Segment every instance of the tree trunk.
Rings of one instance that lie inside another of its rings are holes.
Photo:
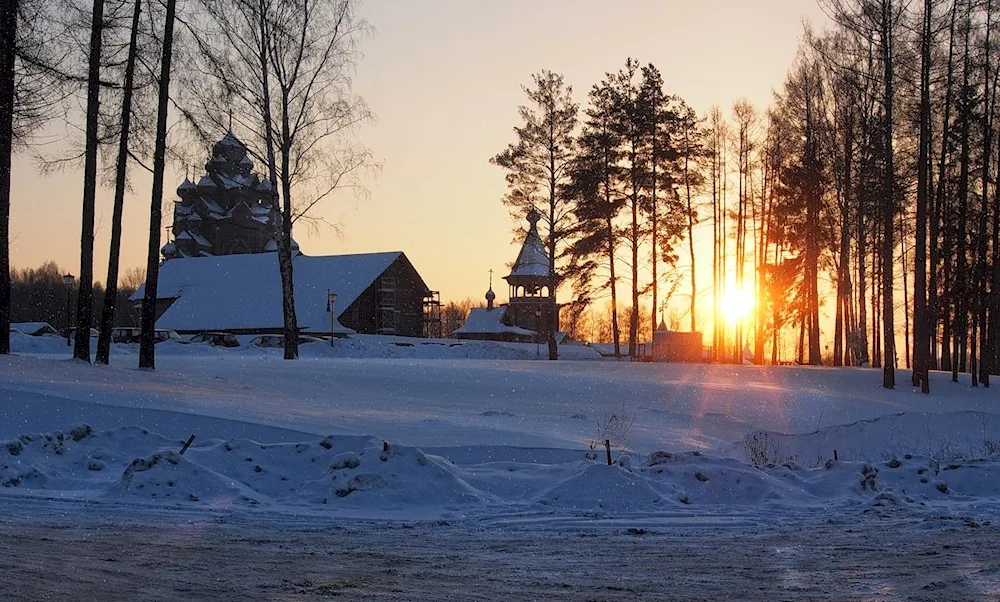
[[[90,332],[92,320],[93,292],[93,258],[96,193],[100,88],[100,68],[104,4],[103,0],[94,0],[92,13],[87,94],[86,139],[84,166],[84,189],[82,207],[82,215],[80,269],[74,351],[74,358],[90,362]]]
[[[615,254],[615,242],[613,224],[611,218],[608,218],[607,223],[608,234],[607,238],[608,242],[608,254],[610,274],[611,304],[612,334],[613,334],[615,359],[621,359],[620,338],[620,327],[618,315],[617,292],[616,288],[617,282],[615,268],[616,261]]]
[[[11,286],[9,252],[9,227],[13,130],[14,95],[16,86],[14,69],[16,49],[16,30],[19,4],[19,0],[11,0],[0,3],[0,355],[10,354]]]
[[[991,364],[989,360],[987,315],[988,311],[987,240],[989,201],[989,189],[991,170],[993,127],[997,81],[993,79],[991,84],[991,73],[990,60],[983,62],[986,93],[982,118],[983,142],[983,151],[979,221],[979,229],[977,234],[978,258],[976,274],[977,280],[977,320],[979,349],[977,371],[971,376],[974,384],[977,379],[988,387]],[[986,7],[985,39],[984,48],[991,49],[992,11],[993,0],[987,0]]]
[[[554,125],[550,120],[549,175],[549,234],[548,238],[549,264],[549,309],[548,324],[546,330],[548,349],[548,360],[558,360],[558,347],[556,341],[556,333],[558,329],[558,309],[556,303],[556,290],[558,286],[558,279],[555,268],[556,254],[556,246],[558,234],[556,227],[556,218],[557,190],[554,139],[552,132]]]
[[[637,196],[638,192],[634,190],[631,204],[632,214],[631,237],[631,270],[632,282],[631,291],[632,309],[630,313],[629,336],[629,357],[636,360],[638,352],[639,293],[638,280],[639,225],[638,218],[638,201]]]
[[[895,347],[893,293],[893,258],[894,244],[893,229],[895,209],[895,183],[893,141],[893,113],[894,93],[893,84],[892,11],[892,0],[885,0],[883,4],[882,27],[882,55],[884,74],[884,111],[885,115],[884,138],[884,185],[882,205],[883,234],[882,247],[882,300],[884,351],[883,386],[889,390],[895,387]]]
[[[142,0],[135,0],[134,5],[131,34],[126,66],[121,117],[121,128],[116,168],[115,192],[107,280],[99,334],[96,362],[105,365],[109,364],[111,332],[114,325],[115,309],[118,292],[118,279],[123,207],[126,183],[129,138],[135,62],[137,49],[137,39]]]
[[[169,93],[176,0],[167,0],[164,26],[158,96],[157,124],[156,129],[153,166],[153,176],[150,211],[150,226],[145,290],[142,305],[139,363],[140,368],[155,369],[154,335],[158,286],[158,277],[163,190],[169,98]]]
[[[931,323],[928,318],[926,282],[927,270],[927,215],[929,188],[930,123],[930,86],[932,0],[924,0],[924,18],[921,39],[921,74],[919,118],[918,182],[917,186],[914,281],[914,326],[912,384],[920,386],[923,393],[929,393],[929,348]]]
[[[288,91],[283,90],[282,105],[281,159],[282,163],[281,178],[283,205],[282,233],[279,243],[278,256],[282,291],[283,324],[284,338],[284,359],[289,360],[298,359],[298,332],[294,298],[293,262],[291,254],[292,208],[290,164],[291,150]]]
[[[959,208],[955,273],[956,280],[955,297],[956,302],[955,329],[955,353],[953,358],[952,377],[953,382],[958,382],[958,373],[965,370],[965,353],[968,334],[968,313],[966,261],[967,257],[967,225],[970,161],[970,128],[972,95],[970,81],[971,60],[970,56],[971,2],[967,8],[965,27],[965,45],[964,49],[962,99],[960,115],[961,125],[961,148],[958,198]]]
[[[695,214],[693,208],[690,175],[690,135],[687,123],[685,123],[684,134],[685,139],[684,162],[684,175],[685,185],[689,248],[691,264],[691,287],[690,316],[691,332],[697,332],[696,311],[697,284],[696,277],[696,263],[693,232]]]

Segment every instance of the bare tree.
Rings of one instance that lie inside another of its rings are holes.
[[[153,163],[153,177],[151,197],[149,243],[147,253],[146,281],[142,303],[139,368],[155,369],[154,335],[157,299],[163,188],[166,149],[167,123],[171,68],[176,8],[176,0],[167,0],[163,34],[158,97],[157,122]]]
[[[249,151],[267,166],[269,181],[282,194],[282,217],[277,234],[286,359],[298,358],[292,254],[292,226],[298,218],[310,219],[310,212],[325,200],[344,189],[364,193],[361,178],[377,165],[369,150],[349,140],[356,127],[375,118],[363,100],[352,92],[352,74],[360,58],[356,43],[371,30],[367,22],[356,16],[357,0],[239,0],[235,3],[218,0],[201,0],[207,23],[186,22],[185,26],[194,34],[195,52],[190,61],[192,78],[185,82],[185,93],[191,100],[192,108],[185,111],[185,117],[204,143],[210,141],[212,133],[232,128],[234,121],[247,134]]]
[[[122,221],[129,149],[129,138],[132,114],[132,100],[141,8],[141,0],[134,0],[132,25],[123,86],[123,97],[121,111],[121,126],[116,168],[115,191],[105,299],[102,310],[96,360],[100,364],[108,364],[110,359],[111,332],[114,322],[117,293]]]
[[[9,223],[11,180],[11,158],[13,147],[15,87],[15,65],[18,0],[11,0],[0,4],[0,354],[10,354],[10,336],[11,284],[9,254]]]
[[[81,247],[76,329],[74,347],[74,358],[90,362],[90,334],[92,314],[93,290],[93,263],[94,229],[97,175],[98,136],[100,93],[100,73],[104,0],[94,0],[91,21],[90,47],[87,92],[86,137],[82,214]]]

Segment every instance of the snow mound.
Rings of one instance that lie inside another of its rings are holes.
[[[541,505],[596,511],[638,512],[655,510],[661,505],[666,506],[662,493],[653,487],[649,479],[618,467],[585,462],[581,462],[580,470],[570,477],[563,480],[544,493],[538,501]]]
[[[749,434],[742,440],[713,451],[718,455],[733,457],[757,465],[778,464],[791,460],[806,466],[819,466],[834,457],[835,449],[840,460],[868,462],[884,461],[907,454],[926,456],[942,461],[951,460],[965,460],[991,456],[1000,451],[1000,416],[983,410],[940,413],[908,412],[892,414],[842,425],[830,426],[806,434],[787,434],[763,429]]]
[[[69,430],[42,434],[34,433],[25,434],[0,446],[0,486],[30,489],[67,491],[100,489],[114,481],[120,473],[120,467],[132,460],[134,451],[167,445],[168,440],[139,427],[123,427],[108,431],[95,432],[89,425],[81,424]]]
[[[119,480],[107,492],[107,496],[158,503],[204,502],[216,507],[234,505],[255,505],[260,502],[252,495],[247,495],[234,480],[198,465],[174,451],[161,451],[144,458],[136,458],[124,469]]]
[[[198,441],[181,455],[183,442],[166,438],[139,427],[121,427],[100,432],[81,424],[66,431],[27,435],[0,444],[0,494],[91,499],[166,506],[190,506],[206,508],[262,508],[289,513],[346,510],[357,516],[441,516],[470,512],[516,511],[543,508],[548,513],[612,515],[675,512],[688,507],[697,512],[731,511],[735,508],[852,507],[881,512],[964,502],[969,509],[1000,500],[1000,459],[943,461],[927,456],[905,455],[880,462],[828,461],[817,467],[804,467],[791,461],[759,469],[733,458],[711,457],[700,452],[676,453],[659,451],[647,456],[621,455],[612,466],[585,458],[585,451],[501,447],[438,449],[431,455],[416,447],[394,444],[372,436],[334,436],[295,443],[266,444],[246,439]]]

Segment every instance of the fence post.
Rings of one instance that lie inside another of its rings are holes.
[[[612,465],[612,458],[611,453],[610,442],[607,438],[605,441],[606,454],[607,458],[607,463],[609,466]]]

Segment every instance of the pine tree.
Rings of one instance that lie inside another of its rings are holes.
[[[616,253],[622,233],[616,223],[625,203],[619,190],[621,143],[616,127],[611,83],[606,80],[594,86],[589,95],[590,103],[586,111],[587,118],[579,139],[579,152],[572,165],[570,184],[567,189],[573,202],[574,227],[568,252],[571,268],[569,275],[574,278],[574,294],[581,304],[590,304],[596,296],[607,292],[611,299],[611,327],[616,359],[621,357],[617,291]]]
[[[515,127],[516,140],[503,151],[491,159],[491,163],[507,170],[508,193],[503,200],[511,208],[513,216],[519,221],[532,209],[538,210],[547,229],[544,241],[549,255],[550,284],[548,291],[552,303],[556,304],[556,292],[559,283],[556,268],[556,260],[565,247],[565,239],[571,207],[564,196],[562,188],[569,181],[571,164],[575,151],[574,133],[577,121],[578,106],[572,99],[572,87],[565,83],[562,75],[547,70],[532,76],[534,86],[523,88],[531,104],[519,107],[522,125]],[[559,327],[555,320],[556,312],[552,312],[553,320],[546,329],[550,360],[558,359],[555,334]]]

